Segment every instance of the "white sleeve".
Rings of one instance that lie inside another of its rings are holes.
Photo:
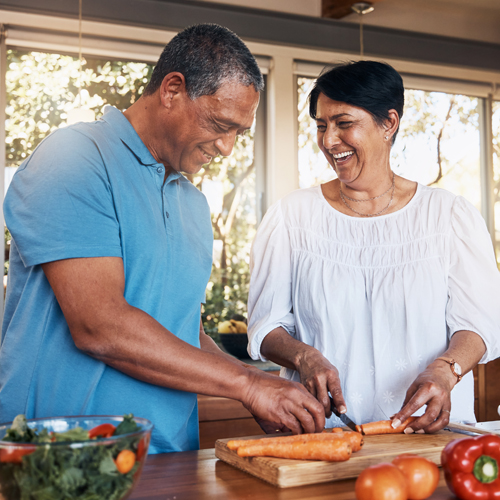
[[[249,340],[248,349],[249,355],[254,359],[267,360],[261,355],[260,348],[264,337],[274,329],[281,326],[293,335],[295,331],[294,320],[292,309],[291,290],[292,275],[291,270],[291,249],[288,232],[284,222],[281,207],[281,202],[278,202],[268,210],[260,225],[252,247],[250,265],[250,285],[248,303],[248,336]]]
[[[450,234],[450,264],[448,280],[448,291],[449,297],[446,312],[446,320],[451,335],[460,330],[470,330],[481,336],[486,346],[486,352],[480,362],[486,363],[500,356],[500,275],[496,262],[491,239],[482,216],[471,204],[461,197],[457,197],[452,210]]]

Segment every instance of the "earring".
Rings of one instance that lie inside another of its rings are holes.
[[[387,139],[390,137],[386,136],[384,138],[385,140],[389,140]]]

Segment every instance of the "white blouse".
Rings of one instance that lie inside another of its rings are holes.
[[[295,191],[271,207],[262,221],[252,248],[249,302],[249,353],[253,359],[265,360],[260,351],[261,342],[268,333],[281,325],[295,338],[318,349],[339,370],[342,390],[347,404],[347,415],[357,423],[388,419],[401,408],[407,389],[424,368],[446,350],[451,336],[458,330],[469,330],[481,335],[488,349],[480,362],[485,363],[500,356],[500,274],[497,268],[491,240],[481,215],[469,202],[444,190],[418,185],[415,195],[405,207],[394,213],[371,218],[352,217],[335,210],[323,196],[320,186]],[[451,421],[475,422],[473,375],[470,371],[452,391]],[[280,375],[299,382],[299,373],[283,367]],[[335,426],[341,423],[333,416],[326,426]]]

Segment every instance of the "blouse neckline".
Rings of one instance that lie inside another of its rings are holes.
[[[377,220],[390,218],[398,215],[404,212],[408,209],[414,204],[422,191],[421,184],[417,182],[417,188],[413,196],[405,206],[398,210],[394,212],[387,214],[374,217],[357,217],[345,214],[339,211],[332,206],[328,201],[323,193],[321,188],[321,184],[316,187],[317,192],[322,202],[326,204],[335,214],[341,217],[352,220],[372,221]]]

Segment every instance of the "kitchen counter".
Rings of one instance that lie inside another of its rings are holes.
[[[204,450],[154,455],[148,457],[140,480],[129,500],[139,499],[146,500],[222,500],[351,500],[355,500],[354,488],[355,480],[347,480],[283,489],[272,486],[217,459],[212,448]],[[429,500],[457,500],[446,487],[441,468],[441,477],[438,487]]]

